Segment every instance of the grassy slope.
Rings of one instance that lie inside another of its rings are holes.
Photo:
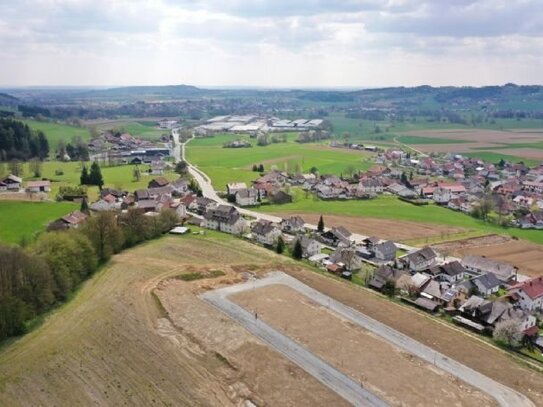
[[[90,140],[90,133],[88,129],[75,127],[63,124],[43,122],[39,122],[34,120],[22,120],[33,129],[40,130],[45,134],[49,142],[50,148],[52,150],[56,149],[56,147],[61,140],[67,142],[71,141],[73,137],[78,136],[85,140]]]
[[[169,130],[160,129],[156,127],[156,123],[151,121],[135,120],[120,120],[115,122],[110,121],[103,123],[98,123],[95,127],[99,130],[104,130],[121,129],[136,137],[152,140],[158,140],[164,134],[170,134]]]
[[[322,144],[313,143],[309,144],[301,144],[294,142],[295,135],[289,135],[287,143],[272,144],[264,147],[253,146],[252,148],[232,149],[221,147],[227,141],[242,138],[248,139],[248,136],[219,135],[212,138],[197,139],[190,142],[187,148],[187,159],[192,163],[197,165],[211,177],[216,188],[222,189],[226,183],[237,181],[251,182],[260,175],[251,170],[252,165],[262,163],[268,171],[274,164],[278,169],[293,168],[298,163],[305,172],[315,165],[321,173],[341,174],[349,165],[359,169],[368,169],[372,164],[368,159],[371,154],[350,150],[333,149]]]
[[[482,222],[464,214],[434,205],[418,206],[403,202],[394,197],[388,197],[384,196],[376,199],[362,201],[358,200],[348,201],[323,201],[312,198],[305,198],[303,194],[298,193],[294,202],[290,204],[269,206],[262,206],[259,210],[267,212],[288,212],[333,214],[364,217],[404,220],[425,223],[430,223],[454,226],[489,233],[507,234],[532,241],[543,245],[543,232],[534,230],[524,230],[513,228],[503,228]]]
[[[30,202],[0,201],[0,241],[12,243],[18,243],[23,236],[30,237],[36,232],[40,232],[46,227],[49,222],[69,213],[74,210],[79,208],[79,205],[70,203],[40,202]]]
[[[208,264],[218,269],[231,264],[271,264],[277,261],[273,253],[229,236],[216,233],[207,233],[205,237],[196,236],[168,237],[141,245],[116,257],[78,291],[72,300],[48,317],[42,326],[0,350],[0,406],[33,405],[109,405],[148,406],[153,405],[186,406],[220,404],[204,387],[220,392],[220,375],[224,368],[213,352],[202,352],[196,343],[181,333],[175,337],[185,340],[180,344],[172,344],[173,332],[164,338],[157,330],[157,320],[163,316],[152,291],[157,283],[164,278],[186,272],[186,266]]]

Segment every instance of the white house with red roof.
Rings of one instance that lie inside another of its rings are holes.
[[[543,310],[543,276],[539,276],[515,285],[510,288],[509,291],[517,300],[519,306],[526,311],[534,311]]]

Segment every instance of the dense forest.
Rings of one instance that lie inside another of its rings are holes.
[[[26,332],[29,322],[58,304],[66,300],[79,284],[91,275],[99,265],[107,261],[113,254],[146,240],[155,238],[168,231],[179,222],[177,214],[172,209],[164,209],[157,217],[148,217],[133,209],[121,215],[110,212],[102,212],[90,217],[82,227],[76,230],[47,232],[40,235],[32,243],[25,243],[25,247],[11,247],[0,244],[0,340]]]
[[[49,144],[47,139],[43,132],[31,130],[27,125],[19,121],[7,118],[0,118],[0,161],[7,161],[15,159],[22,160],[27,160],[33,158],[37,158],[41,160],[45,159],[49,153]]]

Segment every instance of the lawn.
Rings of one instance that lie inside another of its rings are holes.
[[[73,137],[77,136],[84,140],[90,140],[90,131],[86,128],[75,127],[59,123],[43,122],[32,120],[24,120],[22,121],[30,126],[33,129],[42,131],[47,137],[50,147],[51,153],[55,150],[60,140],[67,142],[71,141]]]
[[[0,201],[0,241],[11,243],[19,243],[23,237],[30,238],[37,232],[42,232],[48,223],[79,208],[78,204],[64,202],[60,203],[52,202],[30,202],[8,201]]]
[[[293,171],[298,166],[302,171],[307,172],[314,166],[323,174],[332,174],[339,175],[349,167],[363,170],[372,166],[371,154],[367,152],[332,148],[327,145],[328,141],[321,143],[314,143],[300,144],[295,142],[296,134],[289,134],[286,143],[279,143],[261,147],[255,145],[255,140],[242,135],[220,135],[210,138],[195,139],[187,145],[187,160],[196,165],[210,176],[214,185],[218,189],[222,189],[227,183],[240,181],[249,182],[259,177],[259,173],[251,171],[253,164],[263,164],[266,171],[272,168]],[[241,138],[249,140],[252,144],[253,148],[241,148],[235,149],[222,147],[225,142]]]
[[[109,121],[102,123],[97,123],[96,128],[101,131],[108,130],[119,129],[122,131],[127,132],[136,137],[152,140],[159,140],[162,135],[169,135],[171,131],[158,128],[155,122],[140,120],[120,120],[118,121]]]
[[[470,143],[474,141],[463,140],[437,138],[416,136],[406,135],[401,135],[396,139],[400,142],[406,144],[461,144]]]
[[[304,194],[296,190],[294,202],[289,204],[261,206],[259,210],[263,212],[291,212],[329,214],[402,220],[453,226],[486,233],[506,234],[531,241],[543,245],[543,232],[535,230],[525,230],[514,228],[504,228],[483,222],[467,215],[434,205],[418,206],[403,202],[392,196],[384,196],[371,200],[331,201],[323,201],[310,196],[306,198]]]

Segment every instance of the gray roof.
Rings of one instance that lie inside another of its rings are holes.
[[[436,254],[434,250],[427,246],[410,254],[406,256],[407,260],[414,263],[417,263],[436,258]]]
[[[511,278],[511,276],[515,274],[516,268],[510,264],[496,261],[482,256],[471,255],[467,255],[462,259],[462,263],[466,268],[470,268],[479,270],[483,273],[488,272],[492,272],[499,278],[503,281],[506,281]]]
[[[472,281],[479,290],[484,289],[488,290],[496,287],[500,285],[500,282],[494,273],[487,273],[472,279]]]
[[[277,227],[271,222],[264,220],[259,220],[259,221],[253,224],[252,231],[253,234],[264,236],[277,229]]]

